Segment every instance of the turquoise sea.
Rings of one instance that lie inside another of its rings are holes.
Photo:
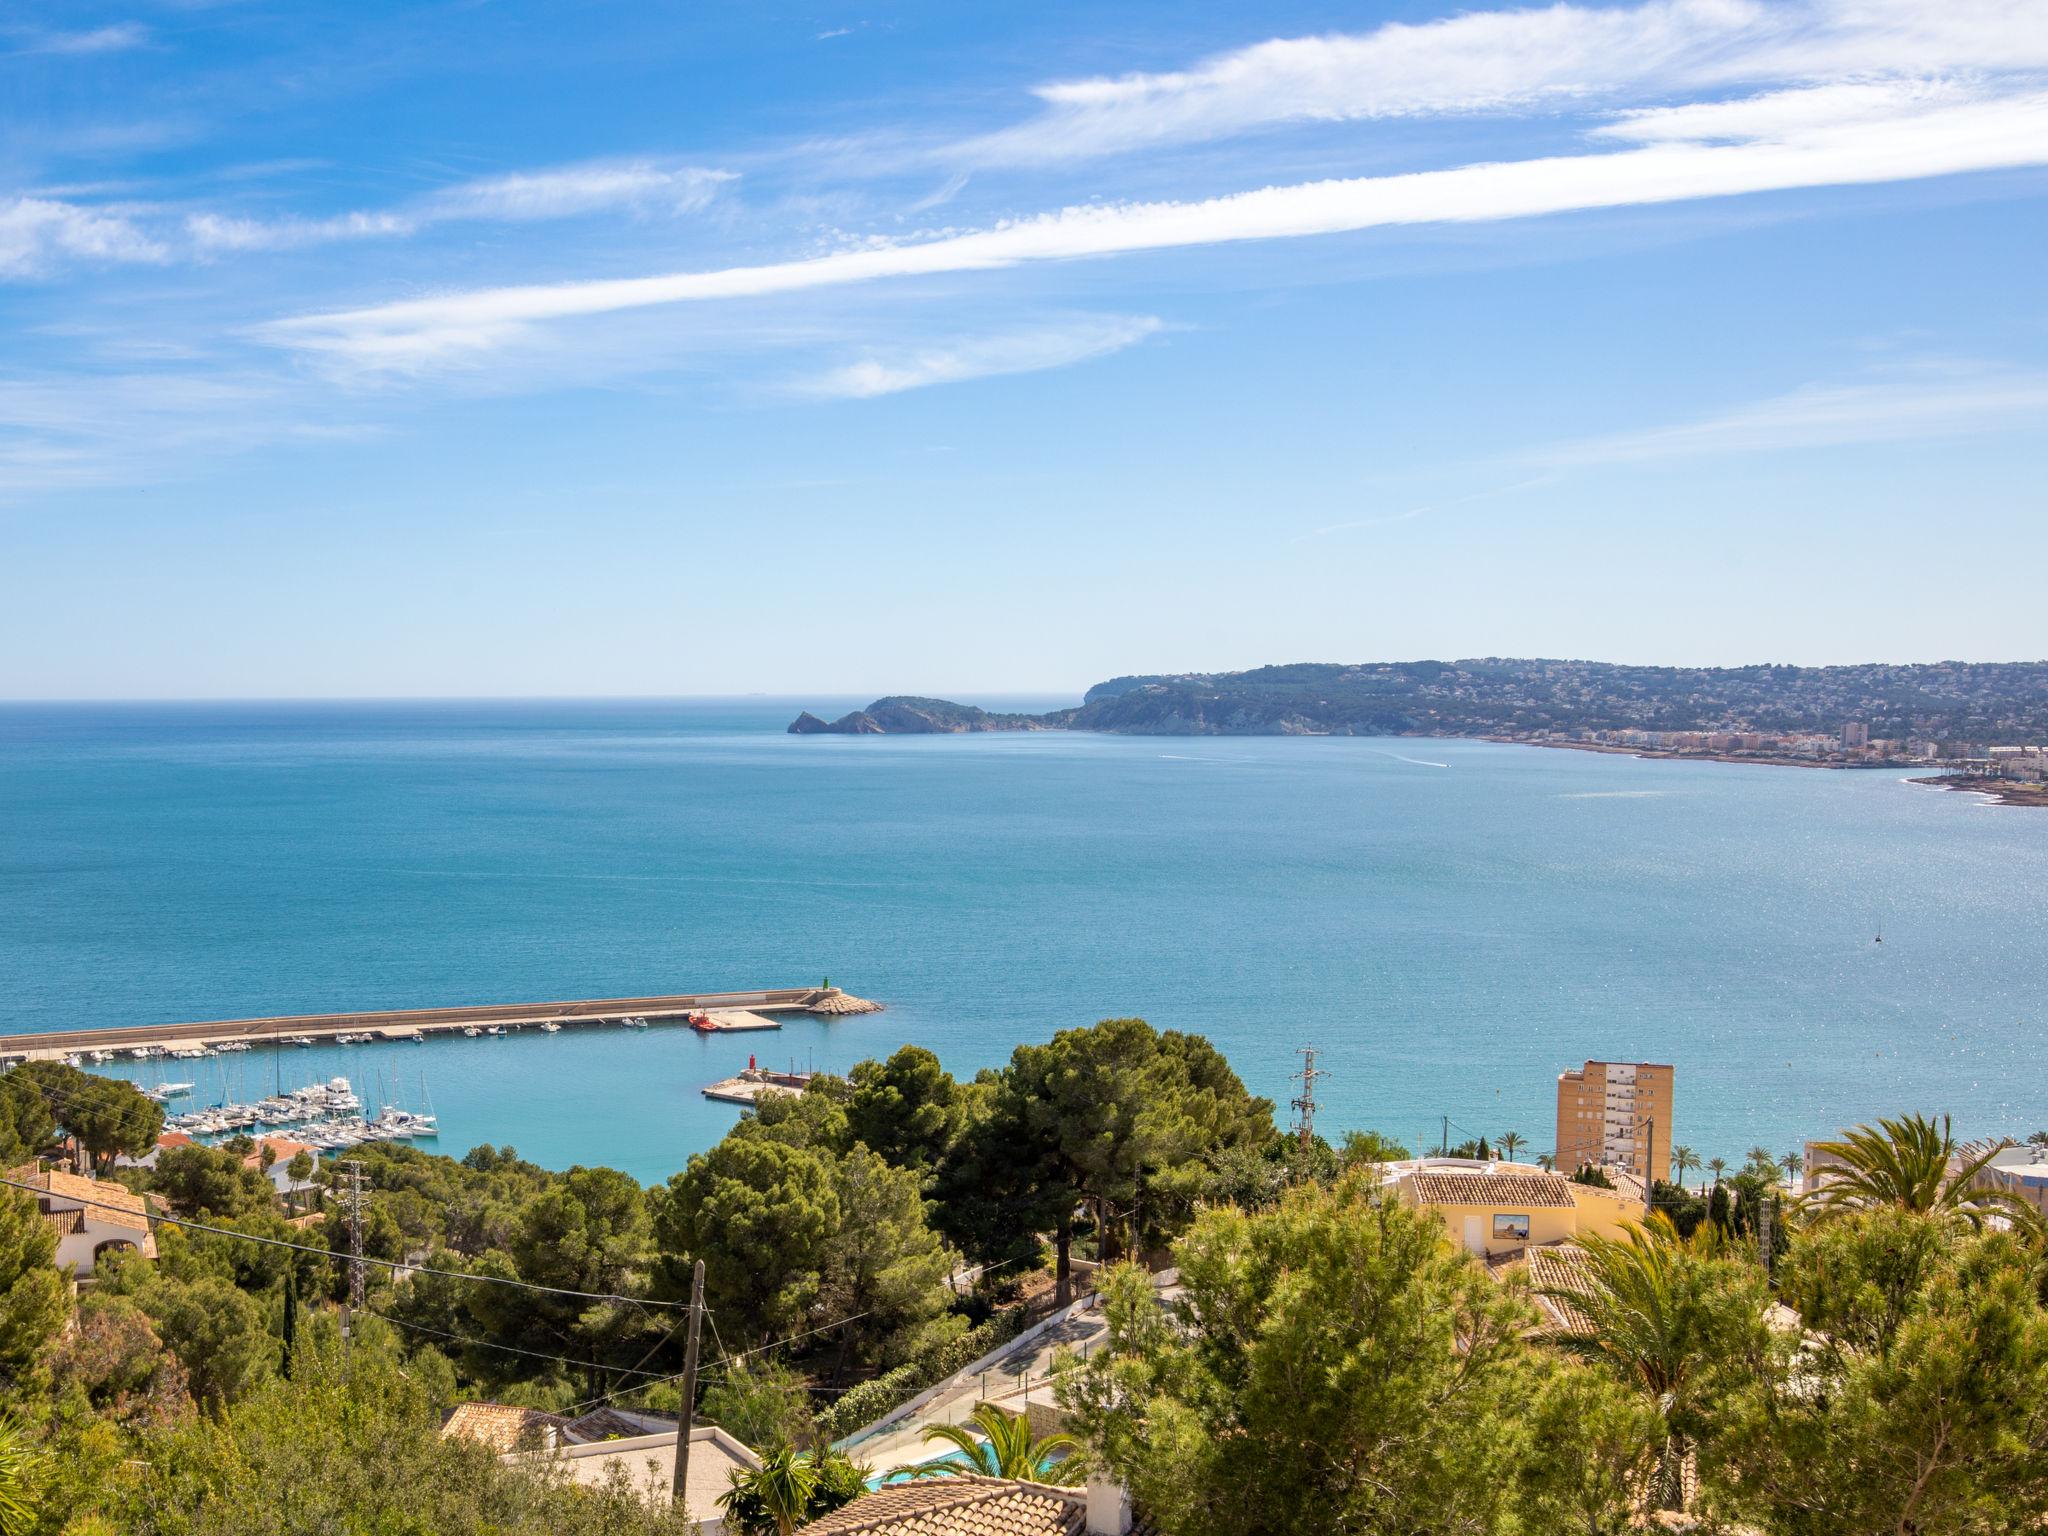
[[[884,1014],[717,1041],[661,1027],[265,1052],[174,1065],[209,1097],[340,1074],[431,1096],[447,1153],[489,1140],[551,1165],[603,1162],[655,1181],[719,1136],[738,1113],[697,1093],[748,1057],[836,1069],[915,1040],[964,1075],[1064,1026],[1122,1013],[1211,1036],[1255,1090],[1285,1104],[1298,1045],[1320,1050],[1319,1129],[1373,1126],[1411,1141],[1453,1125],[1551,1144],[1555,1073],[1590,1056],[1674,1062],[1679,1141],[1734,1161],[1894,1109],[1950,1110],[1970,1135],[2048,1127],[2048,814],[1905,785],[1900,775],[1660,762],[1465,741],[1133,738],[1048,734],[907,738],[793,738],[782,729],[800,706],[830,715],[864,700],[806,700],[2,706],[0,718],[0,1030],[834,982],[889,1005]],[[1071,701],[978,699],[1007,708]]]

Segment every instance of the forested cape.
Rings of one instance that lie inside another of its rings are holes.
[[[1834,733],[1848,720],[1867,724],[1871,737],[1996,744],[2028,744],[2048,740],[2048,662],[1692,668],[1546,659],[1482,658],[1465,660],[1268,666],[1239,672],[1126,676],[1094,685],[1078,707],[1037,714],[996,713],[944,700],[893,695],[829,722],[805,712],[788,729],[795,734],[917,734],[1029,729],[1058,729],[1169,735],[1337,734],[1474,736],[1551,731],[1636,729],[1686,731],[1739,728],[1772,733]]]

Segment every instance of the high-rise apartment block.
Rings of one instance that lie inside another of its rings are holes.
[[[1570,1173],[1588,1164],[1628,1169],[1648,1181],[1669,1180],[1674,1071],[1670,1064],[1586,1062],[1583,1068],[1559,1074],[1557,1093],[1556,1165],[1559,1172]]]

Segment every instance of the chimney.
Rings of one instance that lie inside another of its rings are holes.
[[[1103,1474],[1095,1473],[1089,1477],[1086,1487],[1086,1516],[1085,1529],[1089,1536],[1127,1536],[1132,1524],[1129,1495],[1121,1483]]]

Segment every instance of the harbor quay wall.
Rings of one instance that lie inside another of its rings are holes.
[[[751,1012],[806,1011],[837,993],[818,986],[730,992],[592,999],[237,1019],[201,1022],[90,1028],[0,1035],[0,1062],[56,1058],[84,1050],[118,1051],[145,1045],[172,1047],[240,1040],[255,1044],[284,1042],[296,1037],[327,1040],[342,1034],[368,1033],[383,1038],[399,1038],[485,1026],[594,1023],[626,1016],[673,1022],[699,1011],[742,1010]]]

